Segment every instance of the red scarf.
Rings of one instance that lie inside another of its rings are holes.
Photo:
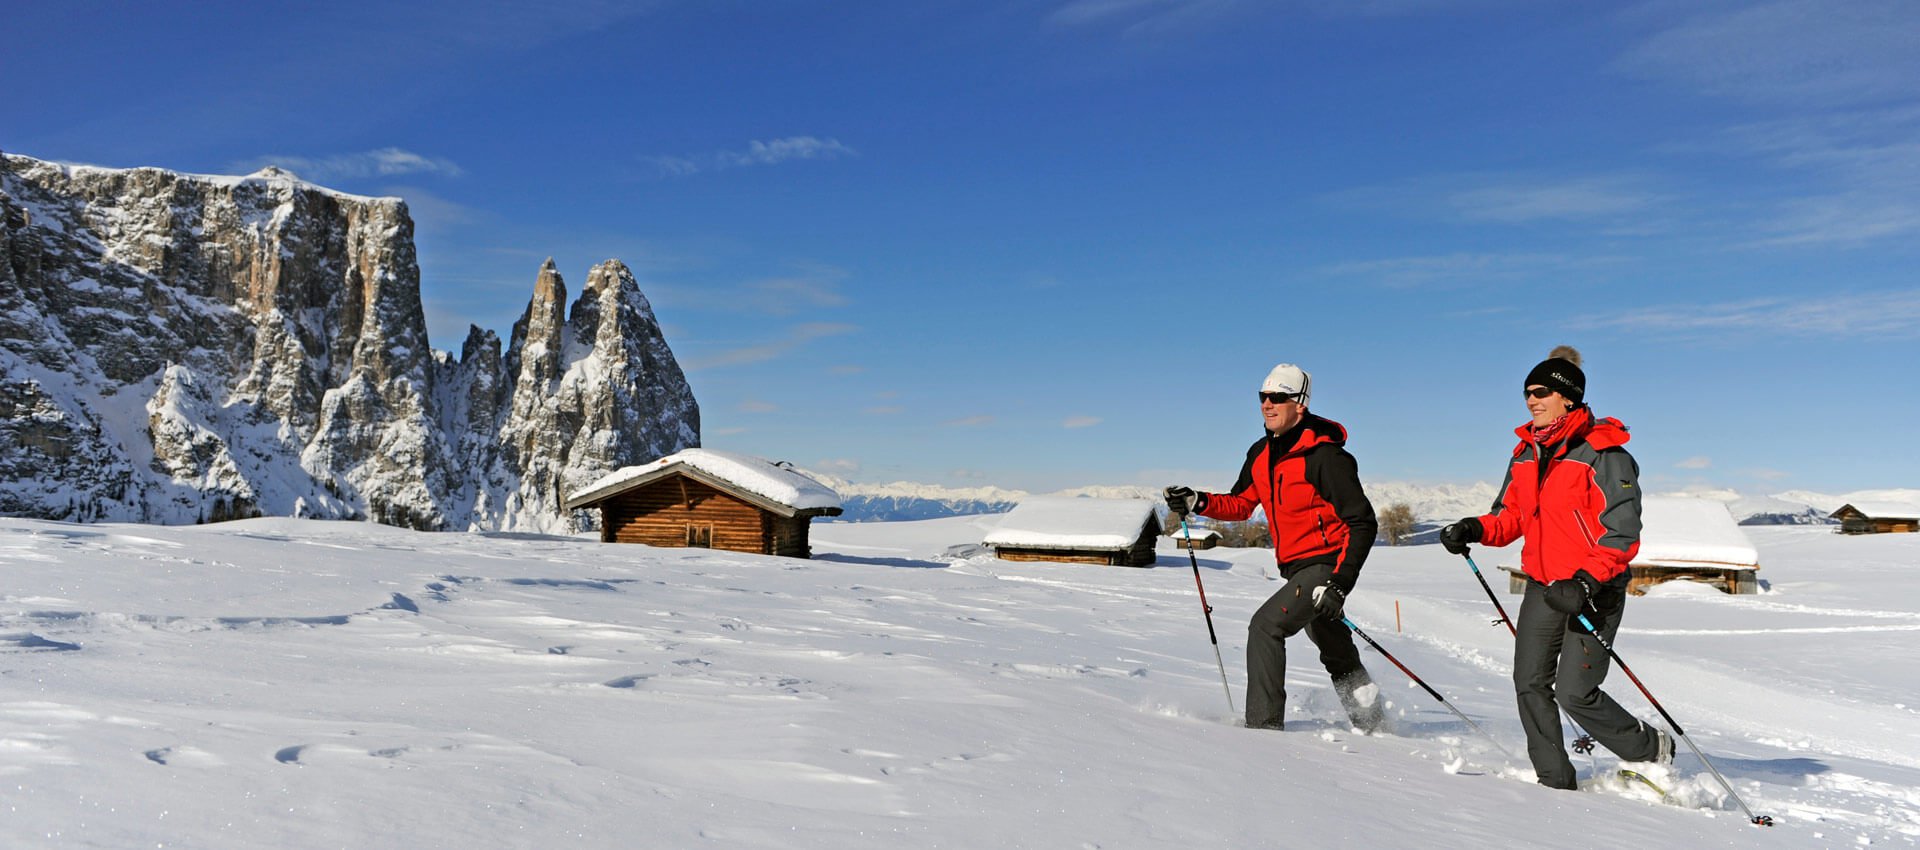
[[[1530,440],[1538,446],[1543,447],[1554,445],[1583,432],[1591,422],[1592,417],[1588,408],[1582,406],[1572,410],[1545,426],[1532,426],[1530,432]]]

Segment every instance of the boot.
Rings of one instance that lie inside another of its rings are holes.
[[[1334,689],[1354,728],[1366,734],[1371,734],[1380,730],[1383,720],[1379,688],[1375,686],[1366,670],[1362,668],[1334,681]]]

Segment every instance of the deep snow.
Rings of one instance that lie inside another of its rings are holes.
[[[1684,746],[1676,770],[1645,769],[1691,808],[1652,802],[1625,785],[1574,793],[1545,790],[1369,650],[1366,662],[1387,691],[1394,735],[1360,736],[1348,730],[1305,636],[1296,637],[1287,732],[1245,731],[1228,712],[1185,552],[1163,540],[1157,569],[1001,562],[977,552],[994,516],[907,523],[814,523],[814,561],[512,534],[427,534],[368,524],[265,519],[190,528],[0,520],[0,846],[195,847],[1266,847],[1715,847],[1915,846],[1920,834],[1920,535],[1841,536],[1824,527],[1746,528],[1760,553],[1763,594],[1733,598],[1696,585],[1662,587],[1630,603],[1618,649],[1772,829],[1752,828]],[[1511,750],[1522,749],[1508,678],[1510,640],[1463,561],[1432,546],[1377,547],[1348,606],[1353,619]],[[1266,549],[1198,552],[1236,701],[1242,700],[1244,622],[1275,587]],[[1617,670],[1608,689],[1637,714],[1655,715]]]

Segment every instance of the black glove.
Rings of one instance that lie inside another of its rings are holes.
[[[1183,515],[1197,514],[1204,509],[1207,501],[1207,495],[1182,485],[1175,485],[1164,488],[1165,500],[1168,506],[1174,513]]]
[[[1329,618],[1338,619],[1342,617],[1345,595],[1331,580],[1314,588],[1312,595],[1312,601],[1318,615]]]
[[[1598,606],[1592,602],[1601,589],[1601,584],[1584,570],[1579,570],[1571,578],[1552,582],[1546,588],[1546,601],[1553,610],[1570,616],[1585,613],[1590,606],[1598,613]]]
[[[1450,554],[1463,555],[1468,553],[1470,544],[1478,542],[1482,539],[1483,528],[1477,517],[1468,517],[1443,527],[1439,534],[1439,541]]]

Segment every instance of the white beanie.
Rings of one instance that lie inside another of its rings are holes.
[[[1261,386],[1261,393],[1280,392],[1298,395],[1298,402],[1304,407],[1309,403],[1310,395],[1311,377],[1305,370],[1293,364],[1283,363],[1275,366],[1266,377]]]

